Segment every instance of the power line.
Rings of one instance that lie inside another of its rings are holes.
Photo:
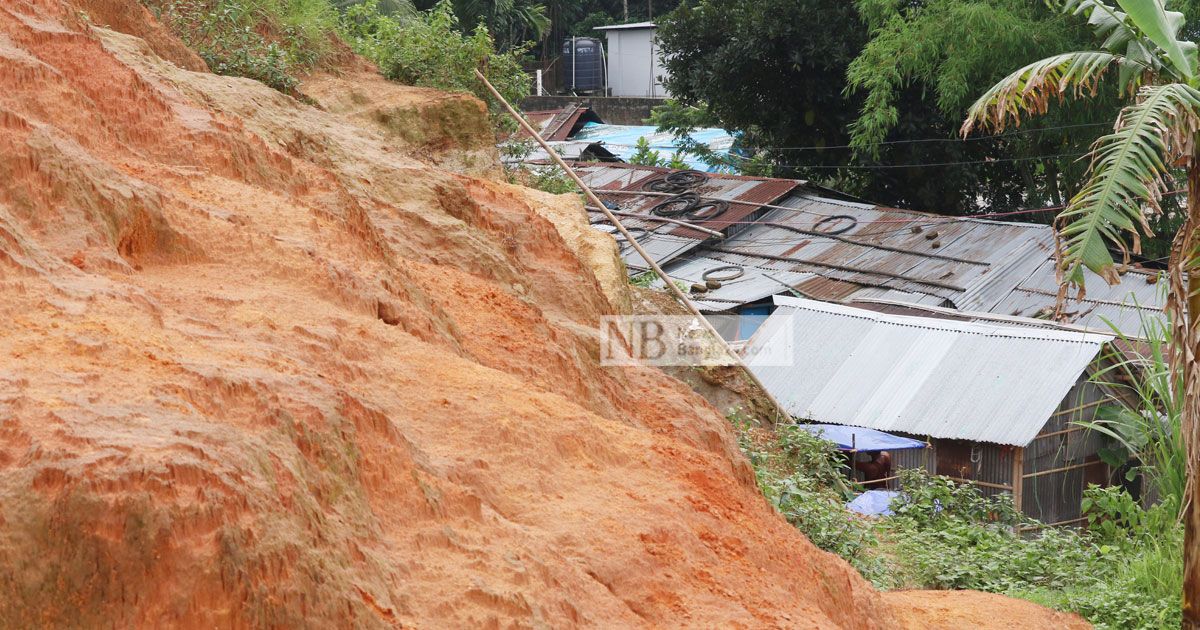
[[[884,141],[859,145],[839,145],[795,147],[760,147],[765,150],[786,151],[798,151],[836,149],[859,148],[904,144],[947,142],[961,142],[992,141],[1006,139],[1010,137],[1019,136],[1048,131],[1104,126],[1110,126],[1112,123],[1083,123],[1079,124],[1046,127],[1042,127],[986,136],[978,136],[967,138],[930,138]]]
[[[784,164],[772,163],[773,166],[785,168],[830,169],[888,169],[922,167],[937,167],[976,164],[993,164],[1050,159],[1078,157],[1091,154],[1089,152],[1083,152],[1009,158],[1002,158],[934,163],[881,164],[877,165],[824,165]]]
[[[954,143],[1003,140],[1012,137],[1020,136],[1049,131],[1105,126],[1110,126],[1110,123],[1084,123],[1078,124],[1036,128],[999,134],[964,138],[927,138],[884,141],[859,145],[838,145],[786,147],[772,147],[766,146],[753,148],[766,151],[816,151],[910,144],[949,142]],[[609,142],[605,141],[601,138],[593,139],[608,146],[627,147],[636,147],[636,144]],[[678,148],[673,145],[650,145],[651,149],[671,149]],[[593,140],[589,138],[574,138],[582,141]]]
[[[882,217],[869,220],[874,225],[885,223],[901,224],[903,227],[866,232],[854,232],[850,237],[885,237],[912,231],[913,225],[920,225],[930,229],[951,224],[969,222],[975,220],[1050,212],[1065,208],[1066,204],[1054,206],[960,216],[917,215],[911,218],[896,218]],[[771,228],[787,230],[789,228],[813,227],[830,216],[835,216],[803,209],[752,203],[731,200],[731,203],[741,203],[774,208],[773,214],[780,212],[788,212],[795,216],[801,214],[810,214],[823,217],[821,221],[809,222],[793,222],[781,223],[777,221],[766,221],[769,215],[755,221],[735,221],[721,222],[727,225],[746,225],[752,227]],[[747,233],[734,237],[748,244],[776,245],[795,244],[812,238],[821,239],[821,234],[808,234],[795,238],[750,238]],[[1176,189],[1162,193],[1163,197],[1186,193],[1186,189]],[[913,212],[895,209],[884,209],[877,206],[873,209],[877,212]],[[870,242],[861,244],[870,248]]]

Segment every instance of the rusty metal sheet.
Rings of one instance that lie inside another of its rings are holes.
[[[765,178],[756,178],[712,173],[704,183],[690,191],[707,199],[730,201],[729,209],[713,220],[690,221],[713,230],[733,230],[753,221],[763,210],[758,204],[769,204],[787,195],[799,185],[799,181]],[[623,164],[578,164],[576,170],[602,201],[617,204],[623,212],[649,215],[652,208],[670,198],[643,189],[647,183],[673,171],[671,169]],[[619,217],[623,225],[653,232],[646,240],[641,241],[660,265],[672,260],[710,239],[710,235],[690,228],[633,217]],[[627,264],[638,269],[647,266],[633,253],[633,259],[626,257]],[[593,221],[602,215],[592,212]]]
[[[863,288],[861,285],[821,276],[817,276],[796,285],[797,291],[812,298],[821,300],[839,302],[854,294]]]

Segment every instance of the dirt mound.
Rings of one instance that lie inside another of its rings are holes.
[[[884,593],[884,599],[893,606],[901,623],[897,627],[906,630],[925,630],[929,628],[974,628],[1001,627],[1025,630],[1084,630],[1093,627],[1076,615],[1051,611],[1027,601],[1016,600],[998,595],[964,591],[901,591]]]
[[[841,560],[816,550],[764,503],[722,417],[679,383],[654,370],[599,368],[596,322],[614,308],[578,252],[590,247],[536,212],[546,200],[504,184],[436,168],[384,127],[298,103],[259,84],[188,70],[156,53],[176,48],[99,28],[96,16],[60,0],[13,0],[0,7],[0,286],[5,332],[0,342],[0,627],[117,627],[489,627],[510,626],[897,627],[890,606]],[[134,2],[105,1],[112,27],[165,37]],[[371,98],[394,104],[415,92],[376,84]]]
[[[407,147],[440,168],[481,176],[500,176],[500,166],[484,104],[471,96],[415,87],[397,88],[396,84],[386,80],[370,67],[353,69],[336,74],[320,73],[307,78],[300,90],[324,109],[361,125],[377,128],[390,141]]]

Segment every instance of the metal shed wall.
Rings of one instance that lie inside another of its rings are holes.
[[[1080,378],[1023,453],[1022,512],[1046,524],[1075,526],[1081,524],[1081,502],[1088,483],[1107,485],[1110,471],[1097,457],[1098,450],[1107,443],[1105,436],[1076,426],[1076,422],[1094,419],[1101,402],[1106,400],[1105,393],[1085,376]],[[981,483],[977,487],[984,496],[1011,494],[1014,448],[995,444],[938,439],[931,439],[928,449],[891,453],[895,469],[923,469],[928,472]],[[946,462],[948,449],[968,447],[968,467],[964,470],[950,470],[957,462]],[[1061,468],[1068,469],[1043,474]]]

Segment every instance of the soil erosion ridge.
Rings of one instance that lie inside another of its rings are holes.
[[[217,76],[133,0],[6,0],[0,11],[0,507],[0,627],[695,627],[884,628],[993,623],[1005,627],[1062,627],[1066,617],[988,595],[879,595],[843,561],[816,549],[762,500],[725,419],[683,385],[654,369],[599,367],[598,318],[625,308],[612,243],[589,230],[577,200],[529,191],[498,180],[483,105],[470,98],[389,84],[359,68],[308,82],[308,105],[249,80]]]

